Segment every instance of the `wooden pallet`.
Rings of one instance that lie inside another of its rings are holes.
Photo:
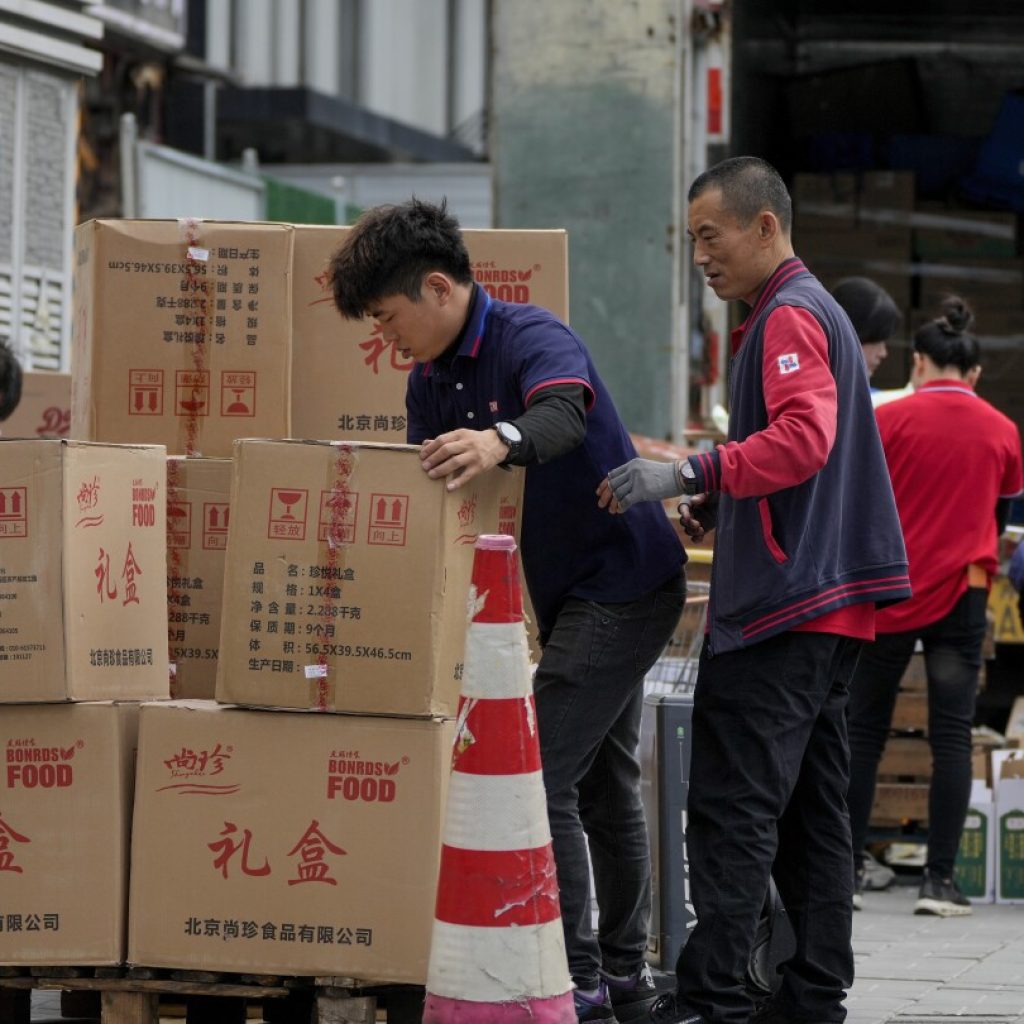
[[[160,997],[185,1003],[187,1024],[246,1024],[248,1005],[255,1001],[263,1004],[263,1019],[270,1024],[375,1024],[379,1008],[385,1011],[388,1024],[418,1024],[422,1017],[423,989],[417,986],[368,984],[355,979],[335,977],[285,978],[275,976],[229,975],[192,971],[169,971],[145,968],[115,969],[90,968],[0,967],[0,1024],[29,1024],[32,989],[55,990],[83,997],[96,992],[100,1001],[98,1014],[102,1024],[160,1024]]]

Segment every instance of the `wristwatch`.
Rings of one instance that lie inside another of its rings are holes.
[[[697,487],[694,469],[688,458],[678,463],[678,470],[677,475],[682,485],[684,494],[688,496],[696,495]]]
[[[508,453],[499,465],[507,465],[519,452],[522,446],[523,436],[518,427],[511,422],[499,421],[492,426],[499,438],[508,447]]]

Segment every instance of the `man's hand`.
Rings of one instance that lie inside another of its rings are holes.
[[[663,500],[681,494],[683,489],[676,472],[676,463],[635,458],[629,462],[610,471],[606,479],[598,489],[599,507],[606,507],[613,496],[612,512],[624,512],[637,503]]]
[[[508,449],[493,429],[479,431],[462,428],[423,442],[420,454],[423,468],[432,479],[449,478],[445,486],[448,491],[454,491],[477,476],[502,462],[508,453]]]
[[[704,538],[706,534],[715,528],[717,515],[717,502],[711,501],[707,493],[682,498],[678,506],[681,526],[688,537],[696,543],[700,543]]]

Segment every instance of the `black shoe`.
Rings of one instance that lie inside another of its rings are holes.
[[[919,891],[919,896],[914,909],[914,914],[930,914],[943,917],[972,915],[973,911],[971,904],[963,895],[952,878],[943,878],[927,870]]]
[[[620,976],[601,970],[600,977],[606,985],[615,1014],[620,1024],[649,1019],[649,1010],[660,994],[648,963],[644,962],[636,971],[629,975]],[[674,988],[675,980],[674,975],[670,981]]]
[[[575,1010],[578,1022],[601,1022],[601,1024],[618,1024],[614,1009],[610,999],[608,987],[605,982],[601,980],[595,994],[586,994],[575,988],[573,994]]]
[[[662,1024],[706,1024],[705,1019],[698,1013],[684,1005],[674,993],[668,993],[659,997],[650,1010],[650,1020]]]

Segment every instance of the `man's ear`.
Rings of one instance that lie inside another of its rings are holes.
[[[770,210],[763,210],[758,217],[758,234],[761,241],[767,243],[773,243],[780,233],[781,229],[777,216]]]
[[[433,271],[424,276],[423,287],[436,298],[439,305],[445,305],[450,299],[455,286],[452,279],[440,271]]]

